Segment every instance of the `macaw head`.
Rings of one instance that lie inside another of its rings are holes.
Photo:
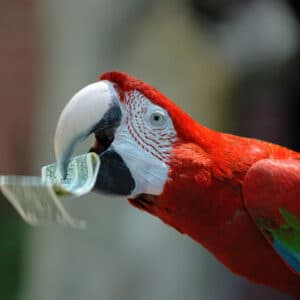
[[[141,198],[146,202],[162,194],[170,178],[170,172],[176,173],[175,165],[179,166],[183,164],[183,160],[179,156],[187,156],[192,147],[194,141],[200,141],[204,145],[208,136],[199,134],[200,126],[164,95],[149,85],[125,73],[117,72],[109,72],[100,76],[100,81],[87,86],[78,92],[67,104],[61,114],[58,123],[55,136],[55,149],[56,157],[62,173],[64,173],[75,146],[89,135],[94,134],[96,140],[90,150],[99,155],[101,163],[95,187],[97,192],[115,195],[122,195],[138,204],[142,205]],[[183,145],[188,145],[183,152],[178,150]],[[179,173],[172,176],[180,176]]]

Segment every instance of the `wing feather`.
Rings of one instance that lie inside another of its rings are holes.
[[[258,227],[277,253],[285,262],[291,270],[300,276],[300,161],[293,159],[278,160],[272,159],[264,159],[254,164],[247,173],[243,182],[243,197],[245,205],[249,213]]]

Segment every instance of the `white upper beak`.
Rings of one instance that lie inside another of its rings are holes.
[[[116,92],[111,82],[104,80],[88,85],[75,94],[67,104],[63,110],[59,118],[56,129],[54,142],[55,146],[55,154],[61,175],[64,177],[67,165],[76,144],[90,135],[93,130],[103,117],[108,110],[113,106]]]

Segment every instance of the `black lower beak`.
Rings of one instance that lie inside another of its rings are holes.
[[[94,189],[99,192],[109,194],[129,196],[131,195],[135,187],[135,182],[128,167],[126,165],[121,156],[112,148],[107,150],[100,154],[100,158],[101,162],[100,168]]]

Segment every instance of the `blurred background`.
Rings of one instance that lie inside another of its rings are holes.
[[[298,70],[300,65],[299,28],[300,5],[298,1],[270,0],[130,0],[124,1],[118,0],[0,0],[0,57],[1,115],[0,174],[38,174],[41,166],[54,161],[53,136],[59,113],[73,94],[85,85],[95,81],[102,72],[115,69],[126,71],[148,82],[166,94],[197,120],[206,126],[223,131],[265,139],[300,150],[298,106],[299,88]],[[291,299],[266,287],[255,285],[229,272],[198,244],[152,217],[133,208],[126,201],[118,199],[112,200],[92,194],[67,204],[72,214],[87,219],[89,226],[85,232],[58,227],[30,228],[22,222],[3,197],[0,198],[1,213],[0,266],[0,300],[103,299],[107,300],[200,299],[210,300]],[[90,148],[86,143],[79,151],[83,152]]]

